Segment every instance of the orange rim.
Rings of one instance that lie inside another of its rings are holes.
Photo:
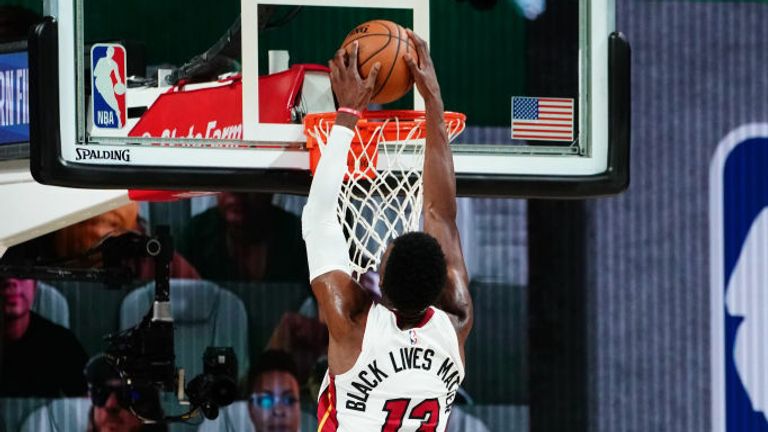
[[[359,156],[364,152],[368,153],[368,158],[374,166],[366,167],[364,171],[352,174],[353,165],[350,161],[350,171],[344,179],[364,177],[371,179],[376,177],[375,167],[378,155],[378,143],[370,143],[373,134],[380,134],[382,142],[410,139],[414,141],[425,137],[426,131],[426,117],[424,111],[406,110],[383,110],[381,111],[365,111],[356,126],[356,131],[351,144],[350,153]],[[320,148],[317,141],[318,131],[322,129],[329,131],[335,121],[337,112],[310,113],[304,117],[305,135],[307,139],[306,146],[310,153],[310,169],[313,175],[321,156]],[[457,136],[463,129],[466,118],[465,114],[454,112],[445,112],[444,117],[449,133],[455,132]]]
[[[380,111],[364,111],[362,116],[357,125],[358,132],[352,142],[356,141],[361,137],[367,142],[380,126],[386,123],[384,131],[384,141],[388,140],[397,132],[407,135],[417,124],[423,125],[426,120],[425,111],[405,110],[382,110]],[[318,144],[310,132],[322,123],[333,125],[337,112],[310,113],[304,117],[305,132],[308,150],[314,147]],[[465,122],[466,116],[461,113],[445,111],[444,116],[447,125],[453,122]]]

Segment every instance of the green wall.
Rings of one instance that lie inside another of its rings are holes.
[[[468,3],[451,0],[431,0],[432,53],[443,90],[443,97],[448,109],[467,113],[472,124],[506,126],[509,122],[509,111],[495,109],[488,101],[499,95],[524,94],[525,22],[511,2],[500,1],[493,10],[483,12],[473,9]],[[119,38],[146,42],[147,64],[169,63],[179,65],[212,45],[232,23],[240,10],[240,0],[221,0],[214,2],[206,0],[167,1],[145,0],[84,0],[86,41],[95,41]],[[400,11],[349,9],[340,13],[322,7],[305,7],[292,24],[308,29],[320,21],[324,26],[339,29],[308,40],[305,33],[279,29],[263,33],[262,39],[270,47],[290,50],[293,61],[325,63],[350,29],[349,23],[359,23],[374,18],[388,18],[407,26],[411,24],[408,15]],[[3,3],[24,5],[42,12],[42,0],[7,0]],[[495,64],[494,70],[477,66]]]
[[[30,9],[38,13],[42,13],[43,9],[43,0],[1,0],[0,5],[5,6],[22,6]]]
[[[510,2],[500,2],[493,11],[479,12],[464,2],[460,3],[452,0],[432,0],[431,5],[431,52],[441,84],[444,99],[447,109],[466,113],[474,125],[509,126],[509,112],[496,110],[488,101],[500,95],[523,94],[524,79],[525,23]],[[288,29],[277,29],[266,32],[261,36],[264,44],[271,49],[288,49],[293,60],[325,64],[351,28],[349,23],[359,23],[378,18],[392,20],[406,27],[413,25],[409,14],[401,11],[349,9],[341,14],[333,8],[314,7],[306,8],[294,19],[299,27],[310,28],[317,22],[322,22],[324,28],[337,28],[335,32],[319,33],[308,43],[305,34],[292,32]],[[494,64],[497,68],[490,70],[476,66]],[[260,60],[260,64],[266,64],[267,60],[265,54]],[[389,107],[396,108],[407,106],[403,104]],[[495,57],[492,62],[487,57]]]

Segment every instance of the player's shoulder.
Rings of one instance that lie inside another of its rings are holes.
[[[382,336],[394,332],[396,324],[396,317],[393,311],[381,304],[376,302],[372,302],[367,312],[365,319],[365,340],[375,343]]]
[[[374,327],[383,331],[382,329],[388,329],[394,331],[399,331],[399,327],[397,327],[397,317],[396,313],[380,303],[372,303],[367,319],[367,327]],[[446,312],[435,306],[430,306],[422,320],[415,328],[435,327],[440,331],[453,331],[454,327],[450,318]]]
[[[379,326],[386,323],[387,319],[391,316],[394,317],[394,312],[387,308],[381,304],[374,301],[371,303],[370,307],[367,312],[366,323],[366,327]]]
[[[430,307],[433,311],[433,319],[437,320],[440,324],[449,325],[452,329],[453,327],[452,321],[448,313],[438,307],[434,305]]]

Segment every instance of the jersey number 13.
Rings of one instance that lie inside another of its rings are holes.
[[[439,423],[440,406],[437,399],[428,399],[420,402],[411,409],[408,418],[422,421],[416,432],[435,432]],[[398,432],[401,426],[411,404],[412,400],[403,398],[404,399],[392,399],[387,401],[384,406],[383,411],[387,413],[387,417],[382,427],[381,432]]]

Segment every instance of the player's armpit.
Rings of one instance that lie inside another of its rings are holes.
[[[442,310],[448,314],[456,330],[461,345],[463,346],[473,326],[473,305],[469,290],[466,274],[459,270],[449,267],[446,286],[439,300]]]
[[[368,311],[372,303],[370,295],[365,291],[347,274],[341,271],[331,271],[312,279],[312,288],[318,302],[321,312],[325,317],[329,333],[328,359],[329,369],[333,374],[340,374],[344,373],[353,367],[361,351]]]
[[[454,220],[441,217],[441,212],[424,211],[425,218],[424,231],[436,238],[446,256],[447,274],[446,285],[436,305],[442,310],[448,314],[456,330],[460,345],[463,346],[471,330],[473,322],[473,305],[469,290],[469,278],[465,263],[461,246],[460,234]]]
[[[311,287],[326,321],[331,338],[337,341],[344,341],[361,326],[365,327],[365,318],[372,301],[370,295],[358,285],[356,281],[343,271],[330,271],[314,278],[311,283]]]

